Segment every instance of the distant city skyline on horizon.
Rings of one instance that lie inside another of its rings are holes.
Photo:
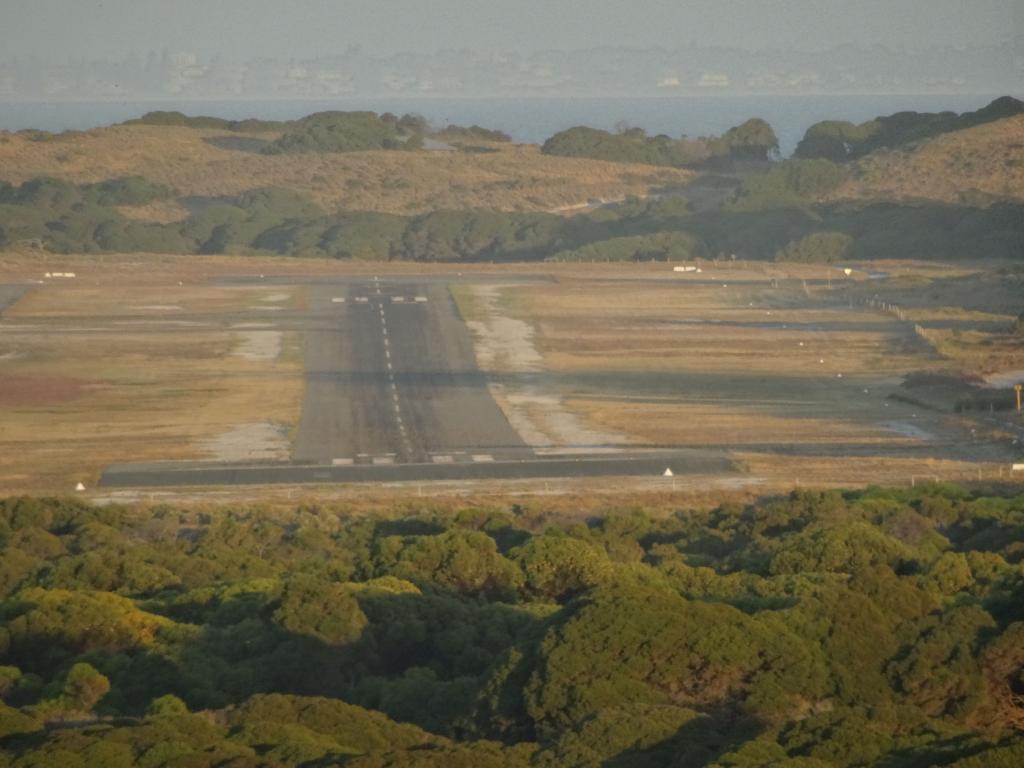
[[[842,46],[824,54],[796,51],[752,52],[718,46],[636,49],[614,46],[572,51],[543,51],[531,54],[505,54],[464,51],[383,55],[352,47],[337,55],[307,58],[258,57],[238,59],[172,50],[137,52],[117,58],[83,59],[51,63],[33,58],[0,57],[0,101],[60,101],[194,99],[320,99],[415,97],[526,97],[802,94],[1019,93],[1024,76],[1024,56],[1013,42],[981,48],[953,49],[941,46],[914,52],[896,52],[876,46],[867,57],[863,48]]]
[[[663,95],[694,93],[964,93],[1008,91],[1024,79],[1024,0],[778,0],[768,3],[745,0],[642,0],[628,5],[610,0],[523,0],[514,6],[489,0],[299,0],[285,5],[264,0],[181,0],[175,3],[128,0],[0,0],[0,100],[375,98],[395,96],[514,96]]]
[[[877,42],[894,50],[915,51],[938,45],[965,47],[1005,43],[1024,34],[1024,2],[1017,0],[807,0],[637,0],[629,4],[612,0],[522,0],[515,4],[486,0],[298,0],[286,3],[263,0],[178,0],[174,3],[136,0],[1,0],[0,9],[0,49],[8,56],[37,56],[55,62],[71,57],[98,58],[166,48],[237,59],[257,56],[311,58],[334,55],[355,44],[384,55],[459,50],[531,53],[548,50],[574,50],[605,46],[673,48],[693,44],[731,47],[750,51],[779,50],[820,51],[847,44],[867,47]]]

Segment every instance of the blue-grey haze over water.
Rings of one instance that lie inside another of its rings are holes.
[[[774,126],[784,155],[790,155],[808,126],[825,118],[858,122],[900,111],[936,112],[949,110],[957,112],[977,110],[1002,94],[972,94],[944,95],[772,95],[609,98],[580,97],[476,98],[353,98],[333,100],[184,101],[70,102],[0,102],[0,130],[13,131],[32,128],[54,132],[89,129],[137,117],[150,110],[176,110],[191,115],[208,115],[229,119],[258,118],[278,120],[293,119],[322,110],[368,110],[400,114],[411,112],[425,116],[433,125],[477,125],[504,130],[520,143],[541,143],[556,132],[579,124],[610,130],[622,123],[643,128],[651,134],[663,133],[675,137],[719,134],[751,117],[762,117]]]

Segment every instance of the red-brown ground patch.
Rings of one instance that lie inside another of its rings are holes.
[[[14,374],[0,372],[0,406],[19,406],[60,403],[83,396],[90,381],[68,377],[34,374]]]

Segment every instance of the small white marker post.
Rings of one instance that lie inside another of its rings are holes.
[[[75,490],[79,492],[85,491],[86,490],[85,486],[82,482],[78,482],[76,486]]]
[[[672,479],[672,490],[674,491],[676,488],[675,477],[673,472],[670,468],[666,468],[663,474],[663,477],[670,478]]]

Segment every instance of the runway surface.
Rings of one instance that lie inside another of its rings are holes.
[[[429,463],[459,451],[496,460],[529,458],[532,453],[508,422],[490,394],[486,376],[477,368],[472,340],[445,283],[369,281],[332,285],[317,285],[309,287],[309,312],[330,319],[316,323],[305,334],[306,390],[293,456],[296,463]]]
[[[100,487],[184,487],[261,484],[369,483],[419,482],[499,479],[504,480],[635,476],[660,477],[670,468],[673,475],[698,474],[718,474],[736,469],[723,452],[682,449],[666,453],[604,456],[563,456],[504,461],[500,460],[474,461],[469,455],[447,463],[336,465],[261,464],[237,465],[180,462],[148,465],[119,465],[108,468],[101,478]]]
[[[267,320],[269,326],[303,331],[306,390],[291,462],[251,463],[174,462],[114,465],[106,469],[99,483],[104,487],[189,487],[210,485],[403,482],[629,476],[662,476],[668,468],[675,474],[715,474],[735,469],[723,451],[688,449],[653,452],[538,456],[516,433],[491,395],[486,374],[477,368],[472,339],[449,290],[450,279],[389,276],[385,278],[340,279],[329,282],[309,281],[305,311],[289,310]]]

